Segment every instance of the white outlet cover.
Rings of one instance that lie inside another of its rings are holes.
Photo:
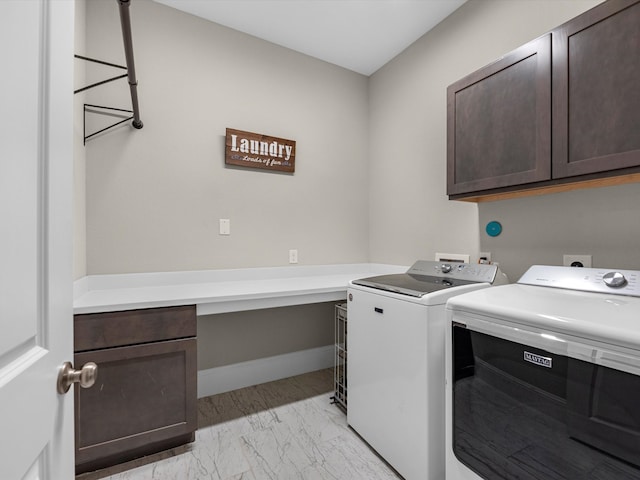
[[[565,254],[563,257],[563,266],[572,266],[572,264],[576,262],[580,262],[583,267],[590,268],[592,267],[592,255]]]
[[[458,262],[469,263],[470,259],[470,254],[446,253],[435,253],[435,261],[446,262]]]
[[[219,219],[219,234],[222,235],[230,235],[230,219]]]

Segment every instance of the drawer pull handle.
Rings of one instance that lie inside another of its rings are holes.
[[[97,378],[98,368],[94,362],[88,362],[79,370],[75,370],[70,362],[65,362],[62,366],[59,371],[57,383],[57,389],[58,393],[63,394],[67,393],[73,383],[78,383],[83,388],[88,388],[94,385]]]
[[[378,307],[374,307],[375,312],[378,313],[383,314],[383,309]]]

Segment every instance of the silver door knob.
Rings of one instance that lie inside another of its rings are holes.
[[[58,393],[63,394],[67,393],[73,383],[78,383],[83,388],[88,388],[94,385],[97,378],[98,368],[94,362],[88,362],[79,370],[75,370],[70,362],[65,362],[60,369],[59,372],[57,384],[57,389]]]

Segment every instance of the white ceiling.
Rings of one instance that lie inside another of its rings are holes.
[[[467,0],[155,0],[155,1],[234,29],[368,76],[381,67],[462,5]]]

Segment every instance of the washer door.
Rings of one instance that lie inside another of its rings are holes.
[[[358,289],[349,289],[348,316],[348,347],[347,351],[348,399],[347,419],[350,426],[406,479],[433,479],[444,478],[444,318],[444,306],[428,307],[418,303],[400,300]],[[434,332],[439,321],[430,315],[438,309],[442,311],[439,322],[440,332]]]

